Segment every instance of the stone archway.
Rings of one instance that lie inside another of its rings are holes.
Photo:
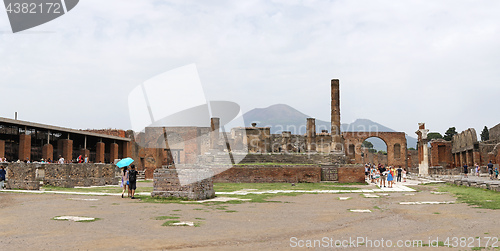
[[[346,156],[350,156],[353,161],[350,162],[361,164],[363,163],[363,159],[361,155],[361,147],[363,142],[367,139],[373,137],[379,138],[385,142],[387,146],[387,157],[388,165],[393,166],[398,166],[407,167],[407,146],[405,134],[404,132],[343,132],[342,135],[344,140],[344,144],[346,151]],[[352,149],[354,149],[354,153],[352,153]]]

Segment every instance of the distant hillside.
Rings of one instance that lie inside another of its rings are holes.
[[[278,134],[284,131],[291,131],[292,133],[301,135],[306,133],[306,119],[311,117],[285,104],[278,104],[263,108],[256,108],[244,114],[243,116],[246,126],[251,126],[252,123],[257,123],[257,127],[271,127],[271,133]],[[350,124],[341,124],[341,131],[363,131],[394,132],[396,131],[385,126],[367,119],[358,119]],[[324,121],[316,119],[316,131],[320,132],[323,130],[331,131],[331,125],[329,121]],[[384,150],[387,148],[381,139],[368,139],[374,146],[374,148],[378,150]],[[407,136],[407,143],[408,147],[415,147],[418,139]]]

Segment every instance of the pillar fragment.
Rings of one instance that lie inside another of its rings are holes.
[[[98,142],[96,145],[96,158],[95,163],[105,163],[105,144],[102,142]]]
[[[28,160],[32,160],[30,159],[31,149],[31,135],[21,134],[19,136],[19,160],[23,161]]]

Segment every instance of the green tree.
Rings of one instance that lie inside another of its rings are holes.
[[[411,147],[407,150],[417,150],[415,148]]]
[[[364,141],[362,144],[362,147],[369,148],[367,149],[371,149],[373,148],[373,144],[372,143],[368,141]]]
[[[387,155],[387,152],[382,150],[378,151],[379,154]]]
[[[429,141],[435,139],[441,139],[444,137],[438,132],[432,132],[428,133],[427,137]]]
[[[451,141],[454,135],[458,134],[455,127],[450,127],[445,133],[444,138],[443,136],[444,140]]]
[[[481,139],[481,141],[485,141],[489,140],[489,131],[487,127],[485,126],[480,135]]]

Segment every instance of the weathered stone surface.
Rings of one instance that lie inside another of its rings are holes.
[[[203,200],[213,198],[215,197],[215,192],[213,188],[213,182],[211,178],[206,178],[199,181],[200,177],[191,177],[195,180],[199,180],[182,186],[178,176],[178,169],[159,168],[154,171],[154,177],[153,192],[150,194],[154,197],[168,197],[185,198],[191,200]],[[199,175],[206,176],[203,170],[193,170],[191,174],[194,176]],[[185,172],[188,168],[184,167]]]
[[[45,185],[71,188],[77,186],[87,186],[114,185],[118,185],[118,179],[115,175],[117,167],[111,164],[91,164],[87,163],[73,164],[43,164],[33,163],[29,164],[23,163],[8,163],[8,181],[11,183],[10,188],[28,189],[39,189],[39,187],[29,182],[39,183],[38,178],[42,180]],[[43,177],[37,177],[37,174],[43,174]],[[24,188],[21,186],[27,186]]]
[[[234,167],[216,175],[214,178],[214,182],[245,183],[288,183],[311,182],[313,183],[321,181],[321,167],[317,166],[289,166],[278,165],[274,166],[254,166]]]
[[[339,183],[364,183],[365,181],[364,165],[354,165],[352,166],[340,166],[338,169],[338,179]]]

